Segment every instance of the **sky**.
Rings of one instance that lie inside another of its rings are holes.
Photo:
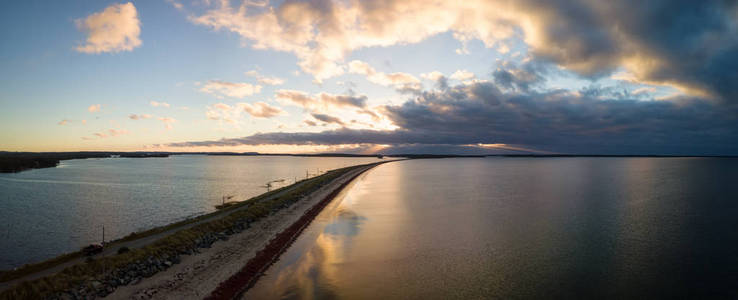
[[[647,1],[563,0],[438,1],[422,0],[330,1],[279,1],[154,0],[127,2],[103,1],[4,1],[0,6],[0,151],[251,151],[275,153],[313,153],[317,152],[475,154],[522,153],[548,154],[715,155],[738,155],[738,1],[651,0]]]

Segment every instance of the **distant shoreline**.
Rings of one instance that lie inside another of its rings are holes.
[[[361,154],[339,153],[317,153],[311,154],[289,153],[225,152],[145,152],[141,151],[129,152],[110,152],[92,151],[70,152],[14,152],[0,151],[0,173],[15,173],[35,169],[56,167],[63,160],[97,158],[112,158],[116,157],[127,158],[163,158],[175,155],[197,155],[220,156],[281,156],[304,157],[373,157],[382,158],[386,157],[401,158],[467,158],[500,157],[541,158],[584,157],[619,157],[628,158],[632,157],[675,158],[738,158],[738,155],[669,155],[647,154],[630,155],[606,154],[495,154],[473,155],[449,154],[408,153],[396,154]]]

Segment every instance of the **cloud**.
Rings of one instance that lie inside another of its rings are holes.
[[[314,118],[325,123],[333,124],[337,124],[343,126],[346,124],[338,118],[336,117],[324,114],[313,113],[312,116]]]
[[[149,119],[153,117],[152,115],[146,114],[142,114],[138,115],[134,114],[130,114],[129,117],[129,119],[134,120]]]
[[[466,81],[475,78],[475,74],[466,70],[458,70],[452,74],[449,78],[455,80],[462,81]]]
[[[207,119],[212,120],[226,121],[226,122],[234,124],[237,122],[240,117],[240,111],[235,110],[234,111],[230,105],[223,103],[218,103],[207,107],[206,114]]]
[[[260,74],[256,71],[255,70],[245,72],[246,75],[253,77],[257,79],[258,83],[266,85],[280,85],[284,84],[286,80],[278,77],[274,77],[266,76]]]
[[[293,90],[278,90],[275,96],[277,100],[285,103],[299,106],[309,110],[312,110],[324,108],[344,108],[349,107],[364,108],[366,105],[367,97],[363,95],[358,96],[352,95],[338,95],[327,93],[322,93],[312,96],[305,92]]]
[[[435,82],[437,87],[442,90],[448,88],[448,78],[444,76],[444,74],[438,71],[431,71],[433,72],[425,73],[421,74],[421,77],[432,81]]]
[[[516,90],[526,92],[533,88],[541,86],[546,80],[546,74],[548,74],[551,67],[547,64],[538,60],[529,60],[519,64],[518,64],[507,61],[500,63],[497,69],[492,74],[493,79],[498,86],[510,90]]]
[[[258,118],[270,118],[283,115],[287,115],[287,113],[279,107],[270,105],[264,102],[257,102],[253,104],[247,103],[237,103],[234,105],[230,105],[223,103],[217,103],[207,108],[206,117],[210,120],[224,121],[230,124],[237,125],[242,118],[242,113],[247,113],[252,116]]]
[[[115,136],[124,135],[129,133],[129,131],[123,129],[121,130],[111,129],[109,130],[110,136],[115,137]]]
[[[199,91],[213,95],[220,99],[226,97],[239,98],[243,98],[260,92],[262,87],[259,85],[254,85],[247,83],[236,83],[217,80],[208,80]]]
[[[68,125],[75,122],[79,122],[83,125],[86,125],[87,121],[85,120],[84,119],[79,121],[70,119],[64,119],[58,122],[57,121],[57,125],[62,126]]]
[[[587,1],[586,5],[579,6],[553,2],[545,5],[540,9],[547,15],[539,14],[540,21],[533,31],[538,34],[536,38],[526,39],[536,56],[549,59],[564,67],[588,75],[607,73],[620,68],[626,68],[639,82],[673,86],[693,95],[712,97],[728,101],[736,100],[737,92],[728,82],[736,82],[738,75],[734,70],[738,63],[735,53],[738,53],[738,19],[730,15],[738,6],[738,1],[650,1],[644,6],[642,2],[622,1],[605,5],[596,1]]]
[[[177,120],[173,118],[167,117],[159,117],[158,120],[164,123],[166,129],[169,130],[173,128],[172,123],[178,122],[177,121]]]
[[[245,103],[239,103],[237,107],[241,107],[245,111],[254,117],[261,118],[271,118],[276,116],[285,115],[286,113],[285,111],[278,107],[270,105],[264,102],[258,102],[253,104]]]
[[[634,96],[647,95],[656,92],[656,88],[652,87],[642,87],[633,91],[632,93]]]
[[[353,107],[362,108],[366,106],[367,97],[363,95],[358,96],[352,95],[338,95],[326,93],[320,93],[319,95],[320,101],[326,104],[341,107]]]
[[[181,3],[175,0],[166,0],[166,2],[170,3],[172,6],[179,10],[184,10],[184,5]]]
[[[340,62],[353,50],[372,47],[382,47],[420,42],[426,38],[444,32],[453,31],[458,40],[466,41],[476,38],[482,39],[490,48],[497,41],[514,35],[514,28],[500,19],[505,10],[494,7],[487,1],[448,2],[444,1],[285,1],[275,7],[254,9],[245,4],[235,8],[227,2],[220,2],[202,14],[191,18],[194,23],[210,27],[216,30],[229,30],[252,42],[252,47],[259,49],[270,49],[294,53],[298,58],[302,70],[313,75],[317,81],[342,74],[345,70]]]
[[[140,23],[135,6],[130,2],[123,4],[114,4],[109,6],[102,11],[93,14],[84,19],[79,19],[75,21],[78,28],[86,33],[87,37],[84,45],[77,46],[76,50],[83,53],[94,54],[106,52],[114,53],[124,51],[131,51],[142,44],[139,38],[140,34]]]
[[[253,48],[291,52],[298,58],[301,69],[320,81],[346,72],[342,62],[352,52],[359,49],[417,43],[437,34],[449,32],[464,45],[472,40],[479,40],[488,48],[494,48],[501,52],[509,51],[509,40],[521,40],[534,58],[550,61],[563,68],[588,77],[603,76],[621,68],[631,72],[640,83],[665,85],[678,88],[690,95],[734,102],[738,99],[738,91],[733,85],[738,79],[738,34],[737,1],[654,0],[647,3],[634,0],[617,1],[587,0],[575,1],[553,0],[489,1],[485,0],[453,1],[399,0],[375,1],[318,1],[284,1],[274,7],[231,6],[230,2],[222,1],[191,20],[195,23],[219,30],[231,31],[250,41]]]
[[[87,110],[92,113],[99,112],[101,109],[101,104],[92,104],[94,105],[90,105]]]
[[[88,140],[101,139],[109,137],[115,137],[117,136],[129,134],[129,131],[124,129],[109,129],[108,131],[104,131],[98,132],[92,134],[93,137],[82,137],[83,140]]]
[[[377,71],[367,63],[359,60],[354,60],[348,63],[350,73],[365,75],[368,81],[377,84],[385,86],[392,86],[398,89],[408,88],[421,89],[419,85],[420,81],[412,75],[403,72],[385,73]]]
[[[370,109],[363,109],[356,111],[360,114],[365,114],[371,117],[372,121],[378,122],[381,118],[378,113],[375,112]]]
[[[150,105],[153,107],[166,107],[167,109],[171,105],[165,102],[150,101]]]
[[[437,81],[444,77],[444,74],[438,71],[431,71],[433,72],[425,73],[421,74],[421,77],[432,81]]]
[[[344,128],[319,132],[283,132],[261,133],[239,138],[210,141],[176,143],[169,146],[221,146],[277,144],[306,145],[374,144],[397,145],[478,145],[505,144],[540,151],[581,154],[698,154],[722,155],[738,153],[738,109],[689,98],[672,101],[646,101],[623,98],[600,99],[579,93],[560,90],[520,92],[506,92],[492,82],[474,82],[450,87],[445,90],[426,91],[416,98],[401,105],[391,105],[383,107],[383,113],[397,126],[398,130],[361,130]],[[315,119],[335,122],[329,117],[312,114]]]

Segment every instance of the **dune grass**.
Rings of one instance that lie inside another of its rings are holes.
[[[117,243],[155,234],[203,219],[209,216],[233,210],[248,204],[248,207],[233,212],[227,216],[193,226],[176,232],[160,239],[144,247],[119,254],[95,259],[85,263],[76,264],[52,275],[35,280],[26,281],[1,293],[0,299],[37,298],[44,298],[77,287],[95,279],[102,279],[106,273],[145,260],[151,257],[174,256],[181,254],[185,249],[192,249],[197,240],[210,233],[222,232],[232,228],[245,220],[251,222],[262,218],[299,200],[304,196],[351,170],[365,165],[360,165],[329,171],[322,175],[298,182],[300,185],[284,193],[278,197],[269,197],[290,187],[286,187],[266,193],[243,202],[235,204],[213,213],[161,227],[130,235],[106,246],[113,247]],[[27,274],[80,257],[81,252],[69,253],[41,263],[26,266],[5,276],[20,278],[23,273]]]

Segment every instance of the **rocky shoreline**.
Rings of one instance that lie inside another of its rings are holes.
[[[212,300],[229,299],[233,299],[242,294],[256,283],[258,279],[294,241],[300,234],[322,210],[326,206],[349,184],[356,178],[371,168],[366,168],[353,174],[327,195],[321,199],[311,207],[295,222],[275,236],[264,248],[257,252],[256,256],[250,259],[243,268],[226,280],[220,283],[217,288],[210,293],[206,299]]]
[[[332,191],[346,181],[347,177],[359,170],[364,170],[375,164],[352,167],[331,171],[280,195],[260,201],[244,203],[235,211],[219,219],[178,231],[143,248],[130,250],[102,256],[88,258],[86,262],[75,265],[53,275],[30,281],[26,281],[0,293],[0,299],[92,299],[114,295],[113,298],[150,298],[161,289],[149,287],[157,283],[161,280],[149,278],[174,275],[182,277],[181,269],[192,270],[210,269],[207,272],[215,272],[218,276],[211,276],[212,286],[198,288],[207,294],[235,271],[221,270],[217,263],[213,263],[213,251],[209,248],[237,247],[240,256],[246,255],[244,248],[260,248],[274,236],[292,223],[319,199],[323,199],[328,191]],[[217,242],[230,240],[234,235],[239,237],[238,245]],[[228,262],[226,270],[245,265],[237,261],[238,266]],[[191,264],[179,266],[183,261]],[[243,242],[244,236],[248,237],[244,246]],[[192,261],[197,261],[198,266],[193,266]],[[184,284],[184,288],[191,288]],[[169,297],[176,299],[181,297]]]
[[[158,256],[152,255],[111,272],[103,278],[90,280],[68,291],[59,293],[47,299],[94,299],[98,297],[105,297],[112,293],[120,286],[135,285],[161,271],[166,270],[176,264],[180,264],[182,255],[195,255],[200,253],[200,249],[209,249],[216,241],[227,241],[231,235],[239,233],[248,228],[250,223],[255,220],[245,218],[239,221],[231,228],[224,231],[213,233],[208,233],[200,238],[195,240],[190,247],[186,247],[171,254],[165,253]]]

